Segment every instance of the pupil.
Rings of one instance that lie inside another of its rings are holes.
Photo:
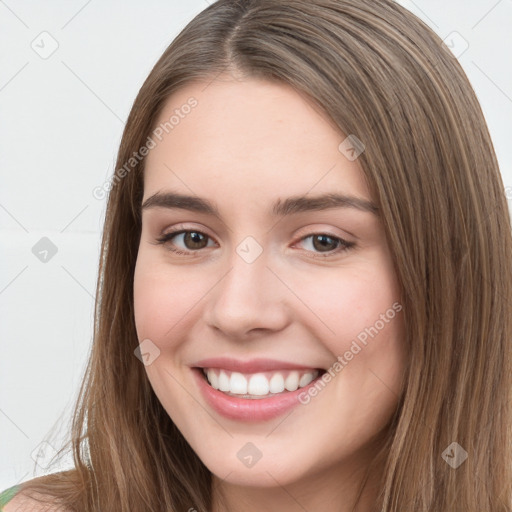
[[[327,241],[327,247],[329,244],[328,240],[333,240],[332,237],[325,235],[319,235],[313,240],[315,240],[314,244],[316,249],[321,248],[319,249],[326,248],[326,239]],[[320,243],[318,247],[317,246],[316,241],[317,241],[320,240]],[[333,245],[333,243],[330,244]],[[336,245],[335,242],[334,245]]]
[[[202,235],[196,232],[191,232],[186,234],[186,238],[192,241],[192,244],[196,244],[201,242],[201,239]]]

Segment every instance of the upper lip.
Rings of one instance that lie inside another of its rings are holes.
[[[291,370],[296,369],[302,370],[311,369],[317,369],[317,367],[309,365],[304,365],[296,363],[263,358],[247,360],[245,361],[227,357],[219,357],[200,360],[193,365],[194,367],[205,368],[220,368],[235,372],[246,373],[251,373],[287,369]]]

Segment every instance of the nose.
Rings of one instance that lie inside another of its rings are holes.
[[[227,272],[223,272],[224,276],[213,288],[208,295],[208,302],[204,312],[206,322],[210,327],[220,331],[227,337],[236,340],[243,340],[257,333],[278,331],[285,328],[289,321],[287,294],[290,296],[290,292],[269,265],[264,251],[255,261],[249,262],[245,260],[236,253],[229,259]]]

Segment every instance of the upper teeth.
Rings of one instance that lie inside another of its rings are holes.
[[[210,368],[203,370],[210,384],[213,388],[224,392],[236,394],[262,396],[272,393],[282,393],[285,389],[288,391],[294,391],[309,384],[318,376],[318,370],[300,370],[269,372],[263,372],[252,374],[244,374],[237,372],[231,372],[227,370]]]

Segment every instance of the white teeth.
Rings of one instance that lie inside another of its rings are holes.
[[[292,371],[287,377],[285,380],[285,388],[289,391],[294,391],[298,389],[299,383],[299,377],[298,372],[294,371]]]
[[[230,378],[230,392],[237,394],[246,394],[248,385],[247,384],[247,379],[241,373],[233,372]]]
[[[299,387],[303,387],[307,385],[314,380],[315,377],[314,377],[313,373],[305,373],[300,379],[299,383]]]
[[[247,397],[263,397],[271,394],[275,394],[290,391],[294,391],[308,385],[317,377],[319,372],[317,370],[301,371],[296,370],[280,372],[263,372],[247,375],[237,372],[230,372],[226,370],[216,369],[203,369],[203,372],[212,387],[228,394],[243,395]]]
[[[262,374],[255,374],[250,377],[247,394],[249,394],[261,396],[269,394],[269,383],[267,378]]]
[[[207,374],[208,381],[210,382],[211,386],[215,389],[219,389],[219,379],[214,370],[210,369],[208,369]]]
[[[284,379],[283,375],[279,373],[275,373],[272,377],[271,376],[269,388],[271,393],[278,393],[283,392],[285,388]]]
[[[228,392],[230,391],[230,380],[226,373],[222,370],[221,370],[219,375],[218,386],[219,391]]]

